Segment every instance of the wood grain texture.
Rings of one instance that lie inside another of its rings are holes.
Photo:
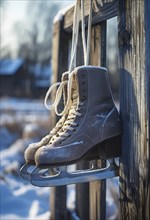
[[[150,20],[150,1],[148,0],[143,1],[139,0],[119,0],[119,7],[120,14],[119,19],[119,40],[120,62],[120,73],[121,77],[120,92],[120,101],[121,105],[120,108],[123,125],[122,154],[120,162],[120,219],[143,220],[150,220],[150,202],[150,160],[149,137],[149,110],[150,106],[149,99],[150,92],[149,88],[150,76],[150,26],[149,22]]]
[[[89,183],[83,183],[79,184],[76,184],[76,212],[79,219],[89,219]],[[79,33],[79,36],[77,50],[76,62],[77,66],[79,66],[84,65],[83,50],[82,40],[81,33]],[[82,170],[89,168],[89,164],[86,162],[80,162],[82,163],[78,163],[76,167],[77,169]]]
[[[92,18],[92,24],[97,24],[101,22],[111,18],[118,15],[118,1],[116,0],[102,0],[102,5],[101,5],[96,1],[92,1],[96,3],[94,5],[93,3]],[[72,28],[73,22],[73,16],[74,6],[71,8],[65,13],[64,18],[64,27],[65,31],[69,31],[70,32]],[[85,14],[85,26],[87,27],[89,11],[89,0],[85,0],[84,2]],[[81,21],[81,17],[80,15],[80,19]]]
[[[63,18],[62,20],[55,22],[53,28],[53,39],[52,46],[53,44],[52,53],[52,67],[53,77],[52,81],[53,83],[58,82],[61,80],[62,73],[66,71],[68,67],[68,43],[70,36],[66,34],[63,30]],[[67,218],[66,195],[66,186],[63,186],[59,187],[55,187],[51,188],[50,207],[51,212],[51,216],[50,219],[53,220],[66,220]],[[50,117],[53,128],[58,120],[58,118],[54,112],[51,112],[51,117]],[[52,100],[56,99],[55,98],[55,91],[52,95]]]
[[[81,184],[77,184],[76,187],[76,212],[80,219],[87,219],[94,220],[105,219],[106,211],[106,182],[104,181],[96,181],[94,182]],[[90,51],[90,65],[101,66],[106,66],[106,22],[102,22],[101,25],[94,26],[92,27]],[[79,35],[79,40],[77,54],[77,66],[83,65],[84,64],[83,57],[83,51],[81,35]],[[81,163],[77,165],[78,170],[79,169],[83,169],[83,170],[88,168],[88,164],[86,163]],[[103,161],[99,161],[99,166],[103,167],[107,164]],[[97,161],[95,161],[96,167],[97,165]]]
[[[106,22],[101,22],[101,24],[97,25],[92,28],[91,40],[91,44],[90,63],[91,65],[100,66],[106,67]],[[90,218],[88,219],[98,220],[102,220],[106,219],[106,182],[104,179],[103,181],[99,181],[91,182],[90,185],[90,198],[89,202],[90,206]],[[99,164],[99,167],[105,167],[106,163],[105,161],[101,160],[97,161],[95,161],[95,164],[96,168]]]
[[[52,47],[52,84],[61,81],[61,77],[64,72],[68,70],[68,58],[69,44],[69,40],[71,37],[71,35],[67,33],[63,30],[64,19],[62,17],[62,19],[55,22],[53,26],[53,30]],[[59,116],[58,118],[54,112],[55,111],[51,111],[51,125],[54,127],[59,118]],[[54,101],[55,97],[55,90],[52,94],[52,101]]]

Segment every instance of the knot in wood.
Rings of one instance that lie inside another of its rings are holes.
[[[119,31],[119,46],[126,47],[126,48],[130,48],[130,33],[125,29],[123,29]]]
[[[92,5],[93,9],[95,12],[99,12],[100,8],[99,10],[99,4],[101,8],[102,6],[103,8],[103,1],[101,0],[93,0]]]

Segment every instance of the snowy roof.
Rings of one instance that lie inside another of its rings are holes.
[[[54,23],[63,19],[63,17],[67,11],[75,5],[74,3],[62,9],[58,12],[54,18],[53,23]]]
[[[14,59],[16,60],[10,59],[6,59],[4,60],[0,60],[0,75],[11,75],[15,74],[17,70],[21,67],[24,62],[22,59]]]
[[[50,65],[47,65],[43,66],[39,64],[34,64],[36,65],[32,65],[30,68],[30,71],[36,78],[49,79],[51,74],[51,69]]]
[[[31,74],[33,74],[35,78],[35,86],[41,88],[46,88],[47,86],[47,89],[50,85],[51,73],[51,67],[52,66],[48,65],[43,66],[39,64],[34,64],[36,65],[32,65],[30,66],[30,70]]]
[[[47,89],[50,85],[50,80],[36,80],[35,82],[35,86],[41,88],[46,88],[47,86]]]

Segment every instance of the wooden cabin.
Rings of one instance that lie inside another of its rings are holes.
[[[45,94],[48,89],[50,85],[51,71],[50,65],[46,66],[43,66],[39,64],[29,65],[28,65],[21,59],[14,59],[16,60],[11,59],[8,59],[4,60],[0,60],[0,96],[10,96],[34,98],[44,98]]]

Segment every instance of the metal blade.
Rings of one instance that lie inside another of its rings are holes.
[[[80,183],[88,182],[105,179],[110,178],[112,178],[119,175],[119,168],[115,163],[111,163],[108,167],[102,169],[98,169],[94,170],[93,169],[85,171],[68,172],[63,170],[58,173],[56,175],[46,176],[41,174],[43,173],[40,173],[41,169],[39,168],[35,168],[32,172],[30,176],[30,180],[33,185],[41,187],[49,187],[66,185]]]
[[[20,172],[20,176],[25,180],[29,181],[30,180],[30,176],[31,172],[35,169],[36,166],[28,164],[25,164],[21,167]]]

